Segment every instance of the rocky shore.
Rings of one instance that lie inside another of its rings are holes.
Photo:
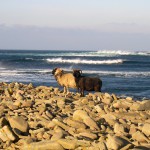
[[[19,150],[62,150],[66,149],[83,150],[146,150],[150,149],[150,100],[136,101],[129,97],[122,98],[114,94],[95,92],[97,93],[90,93],[84,97],[80,97],[79,93],[72,93],[65,95],[57,88],[42,86],[35,87],[31,84],[13,83],[8,84],[6,83],[0,83],[0,149]]]

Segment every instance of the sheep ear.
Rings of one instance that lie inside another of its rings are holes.
[[[64,72],[64,70],[60,70],[60,73],[63,74]]]
[[[82,70],[80,70],[81,75],[82,74]]]
[[[55,68],[52,70],[52,74],[56,74],[54,73],[56,72],[57,68]]]

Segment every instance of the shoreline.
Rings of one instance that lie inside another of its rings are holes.
[[[124,150],[131,149],[150,149],[150,100],[135,101],[132,97],[120,97],[114,94],[97,92],[93,93],[89,93],[84,97],[80,97],[79,93],[73,92],[67,95],[63,94],[59,89],[49,86],[38,86],[34,87],[32,83],[28,84],[18,83],[0,83],[0,142],[1,140],[0,149],[39,149],[56,149],[60,150],[69,149],[77,149],[75,150],[84,149],[95,150],[120,149]]]

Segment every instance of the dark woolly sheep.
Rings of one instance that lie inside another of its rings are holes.
[[[81,75],[82,71],[80,70],[73,70],[73,75],[74,75],[78,90],[79,88],[80,90],[81,96],[84,96],[84,90],[88,91],[92,91],[101,92],[102,83],[101,79],[100,79],[96,77],[89,77],[83,76]]]

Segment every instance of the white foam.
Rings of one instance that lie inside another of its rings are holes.
[[[95,71],[87,70],[83,70],[83,73],[92,74],[97,74],[101,76],[102,75],[112,76],[116,76],[121,77],[119,76],[130,77],[150,77],[150,72],[141,72],[127,71]]]
[[[142,55],[149,56],[150,54],[148,51],[131,51],[125,50],[127,51],[123,50],[100,50],[96,52],[97,54],[105,56],[109,56],[122,55]]]
[[[50,59],[46,59],[48,62],[53,63],[65,63],[74,64],[72,63],[77,64],[114,64],[123,63],[124,60],[120,59],[108,60],[95,60],[97,61],[92,60],[88,60],[74,59],[69,59],[57,58],[54,58]]]

